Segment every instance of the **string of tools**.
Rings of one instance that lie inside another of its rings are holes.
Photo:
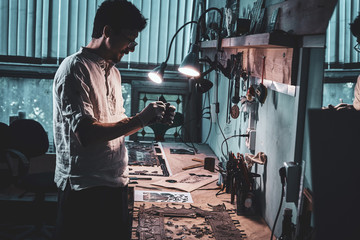
[[[245,160],[244,155],[239,153],[235,154],[229,151],[229,159],[226,163],[226,166],[219,165],[219,170],[223,179],[223,183],[222,188],[217,194],[226,193],[231,194],[231,204],[235,204],[236,199],[236,211],[237,215],[248,216],[255,215],[256,211],[254,198],[255,182],[255,178],[260,177],[260,175],[256,173],[252,173],[251,169],[253,162]]]

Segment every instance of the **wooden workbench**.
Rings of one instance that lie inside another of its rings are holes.
[[[162,142],[161,145],[164,154],[171,171],[172,175],[182,172],[182,168],[193,165],[197,163],[192,160],[193,158],[202,159],[206,157],[215,157],[217,166],[218,159],[208,145],[200,144],[194,144],[198,151],[195,155],[183,154],[170,154],[170,148],[184,148],[186,149],[191,148],[183,143],[174,143]],[[227,209],[235,209],[236,207],[230,200],[230,194],[226,194],[226,193],[216,196],[216,193],[221,189],[217,184],[217,180],[211,183],[195,190],[191,192],[193,202],[191,205],[205,209],[210,210],[208,204],[213,205],[225,204]],[[231,214],[233,220],[239,220],[240,224],[238,228],[244,231],[248,240],[259,240],[270,239],[271,231],[261,216],[238,216],[235,214]],[[156,186],[151,184],[162,178],[172,178],[170,177],[164,177],[154,176],[151,181],[144,181],[138,180],[138,184],[132,185],[135,191],[140,190],[144,191],[147,190],[171,192],[180,192],[180,190]],[[165,207],[167,203],[141,202],[134,202],[135,211],[133,225],[133,239],[138,239],[135,234],[137,225],[138,223],[136,217],[136,210],[140,205],[145,204],[145,207],[149,207],[153,205]],[[183,204],[186,208],[190,208],[190,203],[173,204],[168,203],[169,206],[176,207]],[[198,220],[192,219],[186,221],[193,221],[194,223]],[[185,239],[192,239],[190,235]],[[207,239],[207,237],[205,236],[199,239]],[[175,235],[174,239],[179,237]]]

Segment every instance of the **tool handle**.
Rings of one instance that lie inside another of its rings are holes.
[[[265,60],[266,56],[263,56],[262,67],[262,68],[261,83],[263,84],[265,69]]]

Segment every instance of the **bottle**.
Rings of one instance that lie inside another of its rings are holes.
[[[284,210],[282,226],[282,233],[280,237],[277,239],[282,240],[292,240],[293,238],[293,224],[291,220],[292,218],[292,209],[288,208],[285,208]]]

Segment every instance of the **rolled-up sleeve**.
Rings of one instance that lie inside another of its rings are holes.
[[[76,62],[72,67],[70,74],[65,74],[58,83],[57,92],[60,102],[60,109],[61,113],[65,118],[69,120],[70,126],[74,133],[79,124],[80,120],[84,118],[91,118],[95,120],[94,115],[93,107],[90,98],[90,88],[84,79],[89,79],[89,74],[87,69],[82,63]]]

